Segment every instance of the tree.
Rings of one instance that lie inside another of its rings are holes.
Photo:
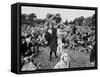
[[[26,14],[21,14],[21,20],[26,20],[28,15]]]
[[[75,25],[82,26],[83,24],[84,17],[82,15],[81,17],[75,18],[73,22]]]
[[[67,25],[68,25],[68,21],[67,18],[64,24]]]
[[[53,15],[49,13],[46,15],[46,18],[51,18]]]
[[[37,19],[33,21],[37,24],[44,24],[45,23],[45,19]]]
[[[84,26],[92,26],[92,17],[88,17],[84,19]]]
[[[70,21],[69,24],[74,24],[73,21]]]
[[[29,15],[28,16],[30,22],[31,20],[31,22],[35,20],[37,18],[36,14],[32,13]]]
[[[61,22],[62,20],[61,16],[58,12],[56,15],[56,22],[57,24]]]
[[[61,22],[62,21],[61,17],[59,13],[55,14],[52,14],[48,13],[46,17],[46,24],[48,24],[48,22],[52,22],[53,24],[57,24]]]
[[[21,24],[27,24],[26,21],[28,21],[28,15],[26,14],[21,14]]]
[[[95,26],[95,20],[96,16],[95,13],[92,17],[92,25]]]

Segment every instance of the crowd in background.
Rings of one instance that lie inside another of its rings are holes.
[[[86,24],[88,20],[88,18],[83,20],[84,21],[82,25],[79,24],[82,23],[78,21],[81,20],[81,19],[78,20],[77,18],[75,21],[67,23],[69,22],[65,21],[67,22],[61,22],[62,20],[60,15],[58,14],[55,15],[51,14],[47,14],[47,15],[46,19],[42,20],[37,19],[37,22],[36,19],[32,20],[31,19],[33,18],[29,18],[28,22],[25,21],[28,19],[22,19],[21,30],[21,54],[22,60],[21,62],[22,68],[24,64],[31,61],[32,62],[33,62],[35,70],[39,68],[39,64],[36,64],[34,61],[34,57],[38,56],[40,51],[39,50],[40,45],[42,47],[47,47],[48,45],[48,43],[45,38],[45,33],[47,29],[48,25],[50,22],[54,22],[56,23],[54,27],[56,28],[60,25],[62,26],[61,30],[63,34],[61,34],[61,39],[63,44],[63,48],[72,49],[72,50],[76,50],[76,49],[81,47],[82,48],[80,52],[90,53],[90,62],[94,62],[95,60],[95,50],[96,46],[95,39],[96,41],[95,36],[96,38],[95,31],[95,24],[94,24],[95,22],[94,17],[95,19],[94,14],[92,18],[91,16],[92,21],[91,24],[86,25]],[[51,17],[51,21],[50,19]]]

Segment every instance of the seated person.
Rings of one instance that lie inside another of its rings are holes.
[[[60,69],[65,68],[69,68],[70,60],[68,54],[69,53],[64,53],[61,55],[61,59],[54,67],[54,69]]]
[[[21,71],[22,70],[23,71],[27,71],[40,69],[40,64],[42,63],[36,64],[33,58],[31,57],[33,56],[28,56],[30,57],[25,57],[24,60],[25,61],[23,66],[22,67]]]
[[[21,50],[21,54],[24,58],[26,51],[27,53],[27,44],[25,38],[26,37],[21,37],[21,48],[20,52]]]
[[[32,35],[28,35],[26,39],[27,45],[28,46],[30,42],[31,36]]]

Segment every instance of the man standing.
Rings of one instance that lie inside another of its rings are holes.
[[[57,29],[52,26],[54,24],[50,23],[49,24],[49,28],[48,28],[46,33],[45,36],[46,39],[48,43],[50,50],[50,62],[52,59],[52,53],[54,53],[57,58],[56,50],[57,52]]]
[[[52,26],[52,31],[51,40],[52,38],[50,45],[51,50],[50,53],[50,60],[52,60],[52,53],[54,52],[56,58],[57,56],[57,54],[56,53],[58,44],[57,43],[57,29]]]

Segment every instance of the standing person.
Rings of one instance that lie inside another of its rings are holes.
[[[49,46],[51,41],[52,41],[51,36],[52,38],[52,25],[49,24],[49,26],[47,26],[47,29],[45,34],[45,38],[48,43],[48,47]]]
[[[28,35],[26,39],[27,45],[28,46],[30,42],[31,36],[32,35]]]
[[[50,60],[52,60],[52,55],[53,51],[55,55],[57,58],[57,52],[56,54],[57,50],[57,45],[58,47],[57,41],[57,37],[58,39],[57,34],[57,30],[58,29],[54,28],[54,24],[52,27],[52,31],[51,40],[52,38],[50,48],[51,48],[50,55]]]
[[[21,54],[24,58],[25,56],[26,51],[27,53],[27,47],[28,49],[26,41],[24,36],[22,37],[21,38]]]
[[[60,54],[62,53],[62,45],[61,32],[61,28],[60,30],[61,26],[59,24],[57,31],[57,35],[58,39],[57,40],[58,45],[57,48],[57,53]]]
[[[96,49],[96,45],[94,43],[92,50],[91,49],[90,60],[90,64],[94,65],[93,64],[95,63],[95,59],[96,53],[95,55]]]
[[[49,27],[46,32],[45,37],[45,38],[48,43],[50,50],[50,62],[52,59],[52,53],[54,53],[57,58],[56,49],[57,51],[57,30],[54,28],[52,23],[50,21],[49,26]]]

